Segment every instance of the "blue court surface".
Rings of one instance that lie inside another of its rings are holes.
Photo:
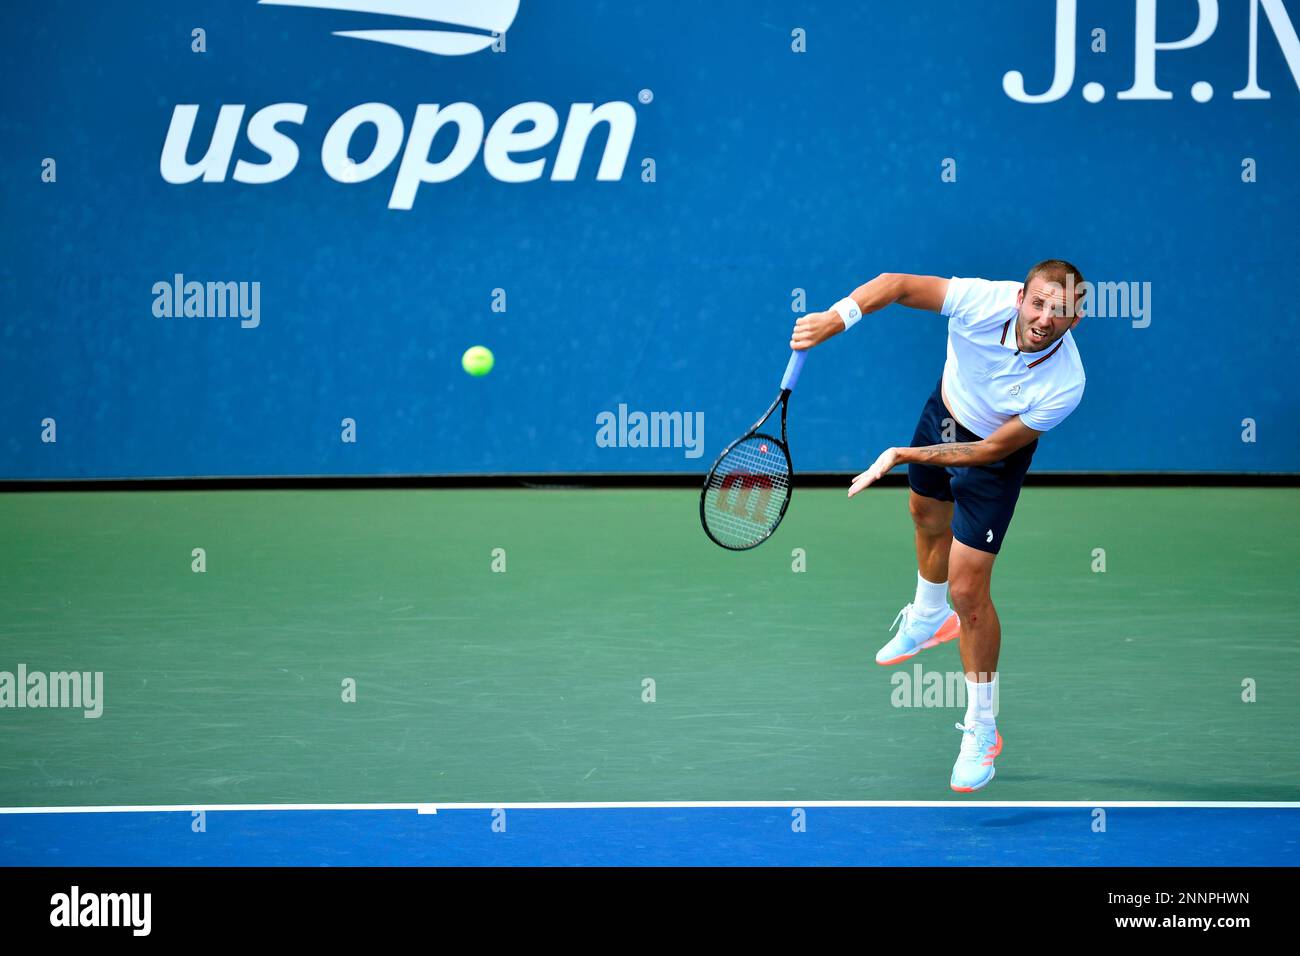
[[[208,809],[201,821],[190,808],[0,813],[0,864],[30,866],[116,866],[653,865],[764,865],[1289,866],[1300,864],[1300,806],[1275,804],[1225,806],[1169,805],[1088,806],[973,803],[894,806],[643,806],[418,808]],[[1105,809],[1104,832],[1097,830],[1100,809]]]

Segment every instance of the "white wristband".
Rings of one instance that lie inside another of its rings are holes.
[[[861,309],[851,297],[846,297],[835,304],[831,310],[837,313],[844,323],[846,332],[864,316]]]

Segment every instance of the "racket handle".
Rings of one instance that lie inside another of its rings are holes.
[[[792,354],[784,374],[781,384],[781,390],[794,390],[807,356],[807,350],[792,350]]]

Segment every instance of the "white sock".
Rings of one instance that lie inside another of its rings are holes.
[[[916,596],[913,603],[919,614],[923,617],[930,617],[948,608],[947,593],[947,581],[936,583],[925,580],[918,571]]]
[[[966,726],[971,726],[975,721],[994,726],[997,707],[997,675],[995,671],[991,680],[985,683],[978,683],[966,678],[967,698],[968,702],[965,719]]]

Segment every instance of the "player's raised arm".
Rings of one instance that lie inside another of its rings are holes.
[[[941,277],[891,273],[884,273],[864,284],[829,310],[802,316],[795,323],[790,344],[791,348],[797,350],[808,349],[849,328],[864,315],[877,311],[896,303],[917,309],[941,312],[946,295],[949,280]]]

